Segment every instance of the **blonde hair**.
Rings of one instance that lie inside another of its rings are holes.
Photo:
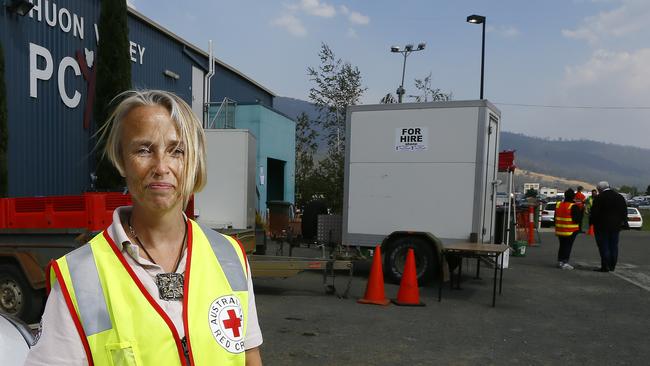
[[[130,90],[117,95],[112,101],[121,100],[107,121],[97,133],[100,141],[106,141],[102,157],[107,157],[123,177],[124,171],[121,141],[122,123],[126,115],[136,107],[145,106],[161,106],[167,109],[179,135],[181,142],[185,148],[182,180],[180,184],[180,193],[183,200],[183,207],[185,207],[191,195],[202,190],[207,181],[207,176],[205,156],[205,136],[202,125],[188,104],[175,94],[160,90]]]

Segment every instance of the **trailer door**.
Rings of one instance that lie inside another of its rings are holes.
[[[489,112],[487,154],[485,176],[483,200],[483,209],[482,236],[481,243],[493,242],[493,236],[495,209],[495,203],[497,187],[498,147],[499,128],[498,123],[498,117]]]

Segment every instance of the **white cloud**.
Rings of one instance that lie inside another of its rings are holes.
[[[371,19],[367,16],[355,11],[351,11],[348,7],[344,5],[340,5],[339,8],[340,12],[347,17],[350,23],[357,25],[365,25],[369,24],[370,20]]]
[[[489,25],[488,25],[486,30],[489,32],[495,33],[499,35],[500,36],[507,38],[513,38],[519,36],[521,33],[518,29],[512,26],[500,26],[496,27]]]
[[[307,15],[325,18],[333,18],[337,15],[337,11],[335,7],[319,0],[301,0],[297,3],[284,4],[285,14],[273,20],[271,24],[285,29],[295,36],[303,37],[307,35],[307,30],[300,17]],[[367,25],[370,21],[369,17],[358,12],[350,10],[345,4],[338,7],[340,13],[353,25]],[[347,36],[353,38],[358,38],[356,30],[349,28],[347,32]]]
[[[291,14],[286,14],[282,16],[273,20],[271,24],[278,27],[283,28],[293,35],[297,37],[303,37],[307,35],[307,31],[303,24],[301,20],[295,16]]]
[[[650,27],[647,20],[650,16],[650,3],[646,0],[622,0],[619,7],[609,11],[601,12],[597,15],[587,17],[583,20],[581,25],[574,29],[563,29],[562,33],[565,37],[580,40],[584,40],[593,45],[595,45],[609,38],[618,38],[643,31],[650,32]]]
[[[320,17],[330,18],[336,16],[336,11],[334,7],[328,4],[319,2],[319,0],[301,0],[300,5],[301,9],[308,14]]]
[[[354,11],[351,11],[349,15],[349,19],[351,23],[359,25],[365,25],[369,24],[370,20],[371,19],[367,16],[362,14]]]
[[[562,80],[552,85],[538,100],[540,104],[584,107],[588,108],[514,108],[505,106],[503,111],[505,124],[502,129],[538,136],[561,137],[567,139],[587,139],[650,148],[650,124],[650,111],[646,109],[637,109],[631,107],[647,107],[650,93],[650,70],[647,66],[650,62],[650,47],[628,52],[617,52],[601,49],[594,51],[585,62],[566,67]],[[603,109],[597,107],[617,107]]]
[[[647,97],[650,93],[650,68],[646,65],[650,65],[650,48],[645,48],[630,52],[612,52],[600,49],[594,52],[589,60],[582,65],[570,66],[565,69],[564,85],[569,95],[580,95],[586,100],[590,99],[602,103],[611,100],[609,104],[632,105],[647,105]]]

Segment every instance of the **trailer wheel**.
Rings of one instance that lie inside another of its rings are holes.
[[[395,283],[399,283],[401,279],[406,260],[406,256],[409,248],[413,248],[415,253],[416,267],[416,271],[419,284],[425,284],[434,280],[438,265],[435,259],[433,248],[426,240],[416,236],[400,237],[390,241],[386,246],[384,260],[385,272],[388,280]]]
[[[35,322],[39,320],[43,306],[43,292],[32,289],[17,266],[10,264],[0,264],[0,311],[17,317],[28,323]]]

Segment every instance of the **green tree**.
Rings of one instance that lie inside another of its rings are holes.
[[[305,203],[309,202],[315,193],[315,188],[313,184],[314,177],[317,172],[314,160],[314,156],[318,146],[316,140],[318,135],[315,129],[311,126],[311,122],[307,114],[303,112],[297,117],[296,124],[296,165],[295,167],[296,203],[298,207],[303,207]]]
[[[529,188],[525,193],[525,197],[537,197],[538,191],[533,188]]]
[[[384,97],[381,98],[380,103],[381,104],[390,104],[397,103],[397,100],[391,93],[387,93]]]
[[[8,119],[6,95],[6,90],[4,74],[4,70],[5,66],[4,61],[4,54],[2,44],[0,44],[0,197],[6,197],[8,194],[8,159],[7,155],[8,149]]]
[[[113,107],[110,102],[119,94],[131,88],[131,63],[128,51],[129,47],[127,19],[127,6],[125,1],[101,1],[101,7],[98,28],[99,38],[97,60],[97,68],[96,95],[94,107],[94,118],[98,130],[102,128],[106,122]],[[117,189],[124,186],[123,180],[115,169],[107,159],[102,159],[103,150],[105,145],[104,141],[98,141],[96,152],[96,163],[97,187],[103,189]]]
[[[619,192],[623,193],[627,193],[630,194],[631,197],[635,196],[638,194],[638,190],[637,187],[631,186],[623,185],[619,188]]]
[[[414,98],[416,102],[441,101],[448,101],[452,99],[452,92],[446,93],[442,92],[442,90],[438,88],[433,89],[431,85],[432,77],[431,71],[425,78],[421,79],[415,79],[415,85],[416,89],[420,91],[420,95],[409,95],[409,97]]]
[[[645,195],[646,193],[646,195],[650,195],[650,185],[648,185],[646,189]]]
[[[308,74],[314,85],[310,90],[309,95],[310,100],[314,103],[319,113],[318,122],[322,127],[325,133],[328,146],[327,156],[319,162],[319,171],[326,179],[328,184],[325,196],[334,212],[341,212],[343,193],[344,152],[346,144],[345,137],[345,120],[346,108],[351,105],[356,105],[367,88],[362,86],[362,76],[358,68],[348,63],[336,58],[333,52],[327,44],[322,43],[319,54],[320,64],[317,68],[308,67]]]

